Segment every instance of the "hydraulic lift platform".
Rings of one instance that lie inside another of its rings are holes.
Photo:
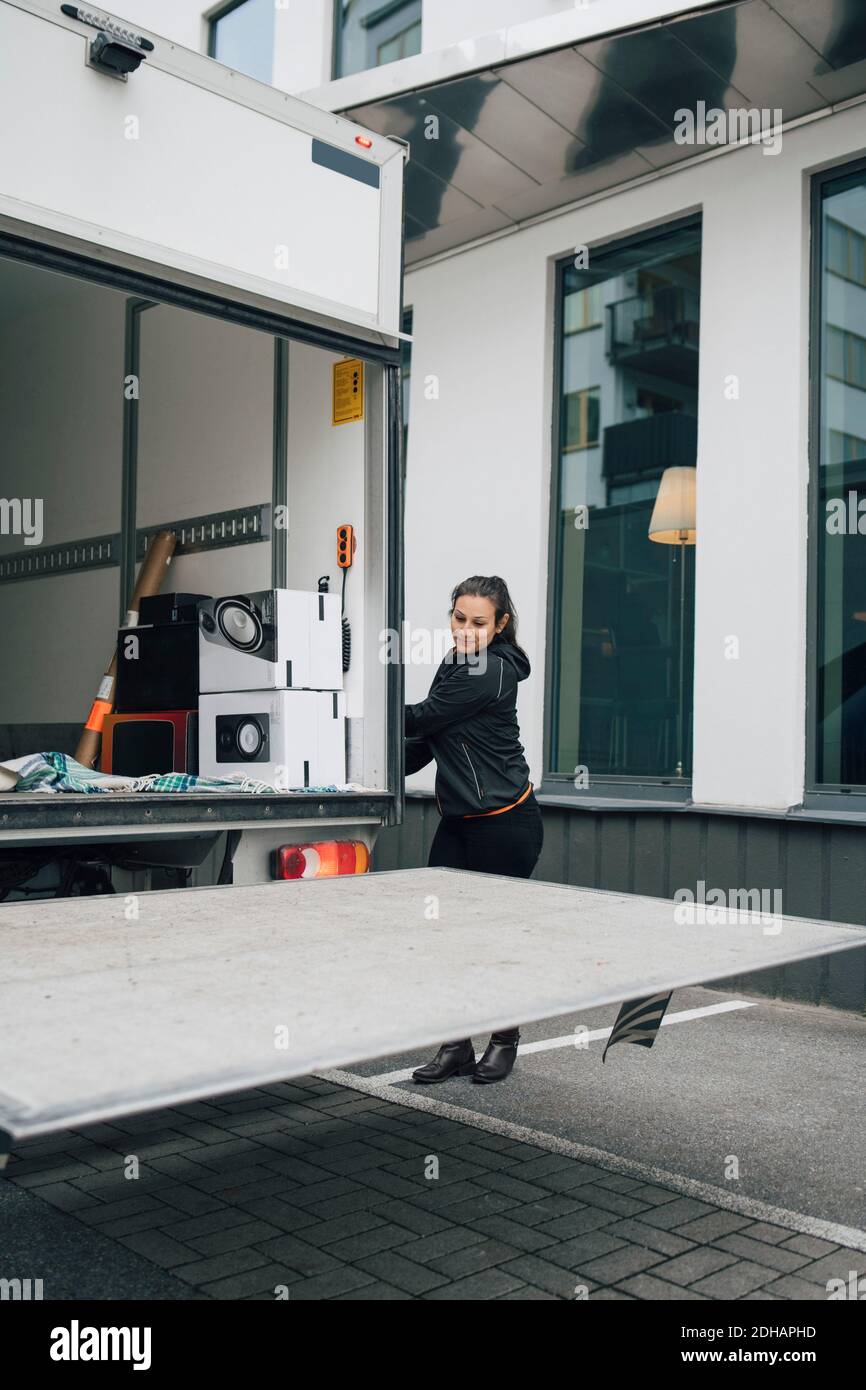
[[[866,928],[793,917],[765,917],[730,910],[723,925],[680,922],[671,900],[448,869],[422,868],[246,887],[228,886],[9,905],[0,910],[0,1164],[18,1139],[244,1089],[616,1002],[627,1001],[821,955],[866,946]]]

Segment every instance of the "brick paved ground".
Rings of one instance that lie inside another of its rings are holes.
[[[5,1181],[39,1201],[36,1214],[62,1225],[64,1239],[50,1238],[51,1258],[60,1287],[78,1292],[86,1272],[88,1297],[272,1299],[276,1285],[288,1285],[291,1299],[573,1299],[582,1285],[590,1298],[657,1300],[826,1300],[826,1283],[866,1264],[863,1253],[749,1218],[536,1146],[311,1077],[22,1143],[10,1160]],[[123,1158],[132,1153],[140,1160],[140,1177],[124,1178]],[[429,1154],[439,1158],[439,1178],[424,1176]],[[4,1277],[40,1273],[20,1268],[0,1271]],[[57,1296],[47,1276],[44,1297]],[[21,1195],[31,1219],[35,1206]]]

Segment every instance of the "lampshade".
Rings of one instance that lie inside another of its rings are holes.
[[[649,539],[655,542],[671,544],[696,544],[696,468],[687,466],[673,466],[665,469],[662,475],[649,527]]]

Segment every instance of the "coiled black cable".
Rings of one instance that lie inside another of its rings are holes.
[[[342,669],[344,673],[349,670],[351,653],[351,631],[349,622],[345,614],[345,588],[347,571],[344,567],[342,572],[341,615],[342,639]],[[329,592],[329,576],[325,575],[320,577],[318,581],[318,592]]]
[[[347,571],[344,567],[343,572],[341,604],[342,614],[342,669],[344,673],[349,670],[351,653],[351,631],[349,622],[345,614],[345,588]]]

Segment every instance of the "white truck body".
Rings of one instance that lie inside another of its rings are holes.
[[[392,341],[399,335],[403,152],[399,145],[155,35],[145,35],[155,46],[126,82],[95,71],[85,60],[98,29],[62,14],[60,4],[4,0],[0,8],[0,119],[5,134],[0,157],[0,212],[4,220],[45,239],[189,283],[209,284],[241,301],[302,312],[310,320]],[[379,185],[341,175],[310,158],[313,139],[364,163]],[[372,140],[368,150],[355,143],[359,134]]]
[[[100,10],[27,0],[0,2],[0,494],[11,504],[39,502],[45,520],[39,538],[0,533],[0,620],[4,633],[0,761],[57,746],[55,730],[83,723],[113,647],[147,536],[168,525],[182,538],[163,590],[222,595],[282,587],[313,592],[322,573],[337,592],[336,527],[349,522],[359,538],[355,563],[346,578],[345,611],[351,627],[351,663],[345,675],[348,791],[338,796],[0,795],[0,856],[49,847],[136,845],[141,864],[162,863],[158,846],[212,842],[215,852],[191,881],[213,881],[217,831],[241,829],[235,881],[263,881],[275,845],[315,839],[362,839],[371,848],[378,826],[402,819],[402,664],[380,659],[381,632],[402,629],[402,496],[400,388],[404,146],[144,31],[141,64],[124,79],[94,66],[91,46],[100,33],[129,40],[129,25]],[[332,419],[333,365],[346,357],[363,360],[363,419]]]

